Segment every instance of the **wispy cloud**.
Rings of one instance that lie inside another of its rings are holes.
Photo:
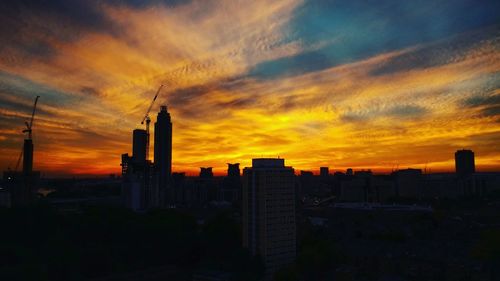
[[[76,1],[74,6],[62,1],[54,1],[47,5],[32,0],[6,4],[0,10],[0,39],[5,43],[0,49],[0,170],[19,154],[23,121],[29,117],[34,95],[41,95],[34,135],[36,146],[36,167],[50,174],[119,172],[120,154],[130,151],[131,130],[137,127],[157,87],[162,83],[168,85],[157,102],[168,104],[174,121],[174,169],[195,172],[197,166],[213,166],[221,172],[226,162],[233,161],[248,165],[251,157],[281,155],[299,169],[311,169],[325,164],[335,168],[362,167],[386,170],[397,164],[411,166],[427,165],[435,169],[450,169],[452,154],[456,148],[470,147],[476,151],[479,168],[498,169],[500,135],[498,101],[500,58],[498,29],[491,11],[496,1],[487,1],[480,5],[472,1],[420,4],[385,1],[369,6],[355,2],[281,0],[275,1]],[[442,17],[428,16],[440,12]]]

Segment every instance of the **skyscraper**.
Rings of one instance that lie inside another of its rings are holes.
[[[224,178],[221,186],[219,199],[222,201],[233,202],[231,203],[241,204],[241,177],[240,172],[239,163],[227,163],[228,166],[227,171],[227,176]]]
[[[134,162],[138,163],[142,163],[146,161],[146,154],[147,138],[147,134],[146,130],[142,129],[135,129],[133,132],[133,147],[132,154],[134,158]]]
[[[172,124],[170,115],[167,110],[167,106],[163,105],[160,108],[155,125],[154,138],[154,164],[155,166],[157,194],[153,196],[159,196],[159,200],[158,204],[162,205],[169,204],[173,199],[173,195],[168,189],[171,175],[172,155]]]
[[[329,175],[329,167],[320,167],[320,176],[323,178],[327,178]]]
[[[205,179],[209,179],[213,178],[213,174],[212,167],[200,167],[200,170],[199,177]]]
[[[227,163],[228,167],[227,172],[227,176],[230,177],[235,177],[239,178],[240,176],[240,170],[239,165],[241,164],[237,163],[231,164],[232,163]]]
[[[293,262],[296,255],[296,233],[295,210],[294,171],[292,167],[286,167],[283,159],[260,158],[252,160],[252,167],[243,169],[243,193],[242,197],[243,217],[243,245],[254,255],[261,255],[266,265],[266,273],[268,277],[282,267]]]
[[[132,146],[132,157],[127,154],[122,154],[122,196],[123,202],[127,207],[137,211],[146,209],[151,207],[150,197],[152,186],[151,182],[152,170],[152,164],[150,160],[146,160],[147,132],[142,129],[136,129],[133,131]]]
[[[471,174],[475,172],[475,164],[474,153],[472,150],[468,150],[462,149],[464,150],[460,150],[456,151],[455,156],[455,161],[456,173],[460,176],[465,176]]]
[[[24,140],[23,153],[23,174],[26,176],[30,176],[32,172],[33,168],[33,144],[32,139],[26,139]]]

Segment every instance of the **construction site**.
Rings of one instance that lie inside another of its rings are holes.
[[[33,128],[37,105],[40,96],[36,96],[33,107],[30,120],[25,122],[26,127],[22,132],[25,136],[23,146],[13,170],[10,166],[8,170],[3,172],[3,179],[6,180],[6,184],[0,191],[0,206],[9,207],[25,206],[31,203],[36,197],[37,191],[37,187],[40,177],[40,172],[33,169],[34,150],[33,135]],[[22,159],[22,170],[18,170]]]
[[[168,205],[171,197],[169,190],[171,174],[172,156],[172,123],[166,105],[161,105],[154,127],[154,161],[151,161],[149,156],[150,140],[150,124],[151,122],[150,113],[164,85],[160,85],[145,114],[141,121],[141,125],[145,125],[145,129],[134,129],[132,136],[132,154],[130,157],[128,153],[122,154],[122,193],[123,203],[128,207],[135,210],[142,210],[154,207],[164,207]]]
[[[150,126],[151,120],[150,113],[164,85],[160,85],[140,123],[146,129],[134,129],[132,135],[132,156],[126,153],[121,156],[121,204],[135,210],[142,210],[154,207],[164,207],[172,196],[167,193],[171,182],[172,148],[172,124],[166,105],[161,106],[155,123],[154,138],[154,161],[150,159]],[[0,207],[20,207],[27,206],[35,202],[38,197],[47,195],[39,195],[39,188],[43,185],[40,171],[34,171],[34,148],[33,135],[37,106],[40,96],[36,96],[33,105],[30,119],[24,122],[25,128],[19,132],[23,134],[24,143],[18,157],[9,166],[3,173],[3,183],[0,187]]]

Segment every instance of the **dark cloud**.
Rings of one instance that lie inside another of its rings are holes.
[[[254,95],[242,94],[241,89],[252,85],[242,77],[231,77],[208,83],[177,89],[168,94],[165,99],[165,103],[174,108],[184,117],[191,118],[208,118],[218,116],[222,116],[230,114],[230,110],[247,108],[259,102],[258,97]],[[223,92],[228,95],[233,95],[227,100],[222,100],[211,97],[211,94],[216,92]]]
[[[272,79],[282,77],[298,75],[304,73],[322,70],[329,68],[337,62],[333,61],[319,51],[313,51],[315,52],[302,53],[292,56],[271,61],[267,61],[257,65],[249,71],[248,76],[263,79]]]
[[[495,106],[489,107],[483,109],[482,111],[482,115],[487,116],[500,116],[500,105]]]
[[[406,118],[410,117],[419,117],[423,115],[429,111],[425,108],[420,106],[410,105],[403,105],[399,106],[396,106],[390,109],[386,112],[386,115],[390,116]]]
[[[169,7],[173,7],[181,5],[185,5],[190,3],[193,1],[191,0],[109,0],[111,1],[107,1],[107,3],[111,3],[114,5],[121,5],[128,6],[136,8],[142,8],[153,5],[160,5],[158,4],[164,5]]]
[[[490,94],[492,95],[479,96],[475,96],[467,99],[463,101],[463,105],[467,107],[472,107],[493,106],[500,106],[500,95],[496,94],[498,95]]]
[[[491,117],[500,116],[500,94],[493,94],[488,95],[476,96],[466,99],[460,104],[464,107],[478,109],[482,117]]]
[[[199,85],[178,89],[170,93],[166,99],[166,104],[176,109],[176,112],[180,114],[182,118],[193,119],[212,118],[218,113],[213,106],[213,102],[208,94],[216,88],[216,84],[205,84],[203,85]]]
[[[72,1],[58,0],[45,1],[43,0],[21,0],[17,1],[3,1],[0,5],[0,40],[2,43],[0,46],[0,51],[8,54],[1,59],[5,63],[20,63],[34,59],[47,59],[57,53],[56,49],[49,42],[58,41],[66,42],[76,40],[84,33],[90,31],[94,31],[98,32],[109,31],[113,28],[113,24],[106,18],[99,7],[98,3],[94,1],[76,0]]]
[[[26,102],[19,102],[15,101],[7,100],[1,95],[0,96],[0,101],[1,105],[0,108],[7,108],[12,112],[29,114],[30,113],[32,109],[32,105],[31,105],[27,103],[27,99]],[[14,117],[18,115],[16,114],[15,116],[9,114],[8,117]],[[6,116],[8,115],[3,115]]]
[[[403,119],[410,119],[421,118],[430,111],[426,108],[421,106],[415,105],[397,105],[387,109],[373,108],[369,110],[363,111],[349,111],[345,113],[340,116],[340,120],[344,122],[365,122],[376,118],[385,116],[398,118]]]
[[[355,123],[367,121],[368,117],[366,115],[352,112],[348,112],[348,113],[343,114],[339,117],[342,122]]]
[[[37,94],[41,96],[41,100],[46,104],[57,105],[64,105],[76,100],[70,93],[63,92],[43,84],[38,83],[20,76],[6,72],[0,71],[0,93],[3,93],[28,100],[33,100]]]
[[[228,102],[217,102],[215,105],[221,109],[239,109],[248,108],[257,103],[257,99],[253,97],[240,97],[232,100]]]
[[[161,4],[168,6],[174,6],[187,3],[190,1],[172,0],[152,0],[148,1],[132,0],[117,0],[111,1],[89,0],[16,0],[14,1],[3,1],[0,5],[0,49],[2,55],[0,59],[3,63],[12,65],[25,63],[34,59],[41,60],[47,60],[57,54],[57,49],[53,46],[53,42],[71,42],[77,40],[83,35],[89,32],[105,33],[114,36],[119,36],[123,34],[123,30],[109,19],[104,12],[103,5],[127,6],[133,8],[144,8],[150,5]]]
[[[370,75],[383,75],[418,69],[424,69],[448,64],[465,60],[468,53],[472,53],[475,49],[488,40],[498,49],[500,46],[500,30],[491,28],[479,32],[475,32],[464,35],[425,46],[412,51],[407,52],[392,58],[370,71]]]
[[[294,19],[290,24],[290,33],[284,41],[300,40],[308,45],[319,44],[323,46],[318,50],[259,64],[248,73],[252,76],[261,79],[273,79],[317,71],[371,57],[381,53],[386,53],[421,44],[426,44],[452,36],[493,25],[498,24],[498,13],[500,1],[486,0],[478,4],[476,0],[444,1],[425,0],[421,1],[397,1],[391,0],[369,1],[342,1],[324,0],[322,1],[306,1],[295,13]],[[454,57],[440,58],[441,52],[430,50],[423,50],[416,57],[404,56],[374,71],[374,75],[410,69],[414,65],[421,68],[442,64]],[[465,38],[461,44],[466,45],[478,38]]]
[[[197,85],[194,86],[178,89],[169,94],[168,97],[167,103],[172,106],[180,108],[188,106],[199,101],[204,98],[204,96],[208,95],[210,91],[215,87],[211,85]]]
[[[103,94],[98,90],[92,87],[89,87],[85,86],[80,89],[81,93],[82,93],[86,95],[95,97],[100,96]]]

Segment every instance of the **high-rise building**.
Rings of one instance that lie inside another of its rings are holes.
[[[33,144],[32,139],[26,139],[24,140],[23,153],[23,172],[25,176],[30,176],[33,170]]]
[[[456,173],[460,176],[464,176],[469,175],[473,173],[475,173],[475,165],[474,152],[471,150],[462,149],[464,150],[459,150],[455,152],[455,163]]]
[[[146,130],[142,129],[135,129],[133,132],[133,151],[134,162],[138,163],[142,163],[146,161],[146,154],[147,138],[147,134]]]
[[[213,174],[212,167],[200,167],[200,170],[199,177],[205,179],[209,179],[213,178]]]
[[[241,164],[237,163],[231,164],[232,163],[227,163],[228,167],[227,174],[228,177],[240,177],[240,170],[239,165]]]
[[[243,192],[242,196],[243,218],[243,246],[248,248],[251,254],[261,256],[266,266],[266,273],[268,277],[282,267],[293,262],[296,256],[296,233],[295,208],[294,169],[284,165],[284,159],[262,158],[252,160],[252,167],[245,168],[243,172]]]
[[[353,174],[353,169],[352,168],[348,168],[346,171],[346,175],[348,176],[352,176]]]
[[[170,115],[167,110],[167,106],[163,105],[160,108],[155,125],[154,138],[154,161],[156,177],[156,192],[159,199],[158,205],[170,204],[173,199],[172,197],[174,196],[169,188],[168,189],[171,176],[172,156],[172,124]]]
[[[3,196],[5,197],[9,204],[4,204],[0,206],[12,207],[25,206],[31,203],[36,198],[37,184],[40,178],[40,171],[33,171],[33,148],[34,148],[32,139],[29,138],[24,140],[23,151],[22,158],[23,156],[23,162],[22,171],[4,171],[3,176],[6,188],[3,192]]]
[[[423,178],[421,169],[415,169],[410,168],[406,169],[400,169],[392,173],[394,179],[397,197],[408,198],[420,198],[422,195],[422,188]]]
[[[132,157],[127,154],[122,154],[122,160],[121,164],[122,168],[122,196],[125,206],[136,211],[143,210],[151,207],[152,177],[152,162],[146,159],[147,134],[146,130],[140,129],[133,130],[132,141]]]
[[[329,167],[320,167],[320,176],[324,178],[325,178],[329,176]]]
[[[239,163],[227,163],[228,166],[227,171],[227,176],[223,178],[222,184],[221,184],[218,197],[219,200],[222,201],[230,202],[234,204],[241,204],[241,179]]]

